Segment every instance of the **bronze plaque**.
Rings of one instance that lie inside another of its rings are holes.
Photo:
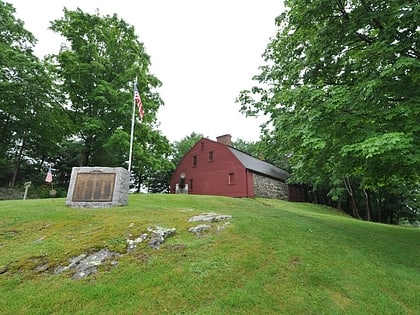
[[[76,179],[72,199],[73,202],[112,202],[114,189],[116,173],[108,173],[92,172],[90,173],[78,173]]]

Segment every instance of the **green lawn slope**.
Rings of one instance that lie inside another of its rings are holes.
[[[356,220],[334,209],[308,204],[265,199],[240,199],[210,196],[144,194],[130,195],[128,206],[104,209],[82,209],[65,207],[65,199],[0,201],[0,314],[420,314],[420,230],[372,223]],[[106,264],[99,266],[97,274],[78,280],[73,280],[70,272],[54,274],[56,268],[67,264],[70,258],[104,248],[121,253],[117,265]],[[133,239],[154,226],[176,229],[176,234],[166,239],[159,249],[153,249],[142,243],[131,252],[127,253],[127,238]],[[199,235],[189,232],[189,228],[201,223],[187,222],[192,216],[210,212],[232,216],[231,220],[210,223],[211,228]]]

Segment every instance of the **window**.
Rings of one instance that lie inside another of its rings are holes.
[[[205,141],[201,142],[201,149],[203,152],[204,148],[204,142]]]
[[[208,161],[213,161],[214,159],[214,155],[213,151],[209,151],[208,156]]]
[[[194,155],[193,158],[193,167],[196,167],[197,165],[197,155]]]
[[[228,176],[228,184],[230,185],[234,184],[234,173],[229,173]]]
[[[189,179],[189,186],[188,187],[191,192],[193,189],[193,179]]]

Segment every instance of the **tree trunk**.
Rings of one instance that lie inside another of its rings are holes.
[[[22,158],[24,145],[24,141],[22,139],[22,144],[18,152],[15,157],[15,167],[13,173],[11,184],[10,186],[14,188],[17,178],[20,167],[21,160]]]
[[[82,153],[82,159],[80,165],[81,167],[90,165],[89,164],[89,159],[91,151],[89,145],[86,144]]]
[[[369,195],[367,191],[365,189],[364,191],[365,197],[366,213],[366,219],[367,221],[371,221],[371,216],[369,202]]]
[[[357,206],[355,199],[353,194],[349,196],[351,196],[351,204],[352,208],[353,216],[359,219],[361,219]]]
[[[344,184],[347,191],[350,196],[351,200],[352,214],[353,216],[359,218],[357,219],[361,219],[357,206],[354,196],[354,195],[349,178],[348,177],[344,177]]]
[[[318,200],[318,196],[317,191],[313,191],[314,201],[315,204],[319,204]]]
[[[141,191],[142,179],[140,175],[138,175],[138,182],[137,189],[137,193],[140,193]]]

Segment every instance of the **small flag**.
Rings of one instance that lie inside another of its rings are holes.
[[[45,182],[51,183],[53,179],[52,177],[52,173],[51,166],[49,166],[48,172],[45,179]]]
[[[134,86],[134,100],[136,103],[138,107],[138,111],[140,119],[143,120],[144,115],[144,111],[142,102],[140,96],[137,86],[137,83],[135,83]]]

